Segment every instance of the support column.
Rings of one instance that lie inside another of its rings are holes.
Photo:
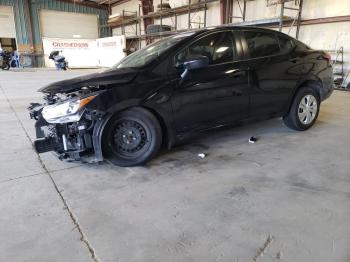
[[[27,29],[27,33],[29,48],[28,52],[29,51],[32,53],[34,53],[35,49],[34,51],[33,33],[32,29],[33,29],[31,14],[31,6],[29,0],[24,0],[23,7],[25,21],[25,25]]]
[[[225,24],[226,22],[226,14],[227,4],[227,0],[220,0],[220,16],[221,24]]]
[[[143,15],[147,15],[151,12],[153,12],[153,0],[141,0],[142,10]],[[143,20],[144,26],[145,33],[148,25],[153,24],[153,18],[144,18]]]

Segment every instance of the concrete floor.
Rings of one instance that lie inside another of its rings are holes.
[[[322,105],[318,123],[308,132],[295,132],[285,127],[280,118],[247,126],[220,131],[197,139],[191,144],[163,152],[146,167],[126,168],[115,167],[106,163],[99,165],[85,165],[61,162],[51,154],[36,155],[31,144],[34,138],[34,122],[29,119],[26,109],[29,102],[40,101],[41,95],[35,91],[44,84],[86,73],[82,71],[61,72],[42,70],[35,72],[0,72],[0,261],[195,261],[285,261],[298,262],[323,261],[350,262],[350,93],[338,91]],[[255,144],[248,144],[248,138],[252,135],[260,136],[260,140]],[[197,154],[203,152],[209,155],[204,159],[198,159]]]

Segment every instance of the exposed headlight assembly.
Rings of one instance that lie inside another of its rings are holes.
[[[42,111],[42,115],[45,120],[49,123],[62,123],[75,122],[79,121],[82,115],[84,110],[82,110],[85,106],[87,104],[97,96],[91,96],[82,99],[78,99],[72,100],[62,103],[53,105],[45,106]]]

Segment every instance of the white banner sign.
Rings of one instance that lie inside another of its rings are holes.
[[[125,55],[123,51],[126,45],[125,36],[115,36],[117,37],[112,37],[97,39],[63,39],[43,38],[43,44],[45,59],[45,65],[48,67],[55,67],[53,60],[49,60],[49,56],[52,51],[60,51],[60,55],[64,56],[68,62],[69,67],[74,68],[86,68],[107,67],[111,67],[121,60]]]
[[[86,39],[61,39],[43,38],[43,44],[45,59],[45,65],[48,67],[55,67],[53,60],[49,60],[49,56],[52,51],[60,51],[60,55],[64,56],[68,62],[69,67],[76,68],[92,68],[98,66],[98,59],[96,50],[97,48],[96,44],[96,40]]]
[[[111,67],[125,57],[125,53],[123,51],[126,47],[126,43],[125,36],[114,36],[116,37],[112,37],[97,39],[97,44],[98,52],[99,66],[102,67]]]

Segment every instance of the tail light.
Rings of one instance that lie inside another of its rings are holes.
[[[323,53],[323,58],[329,62],[333,59],[332,58],[330,54],[329,53],[325,53],[324,55]]]

